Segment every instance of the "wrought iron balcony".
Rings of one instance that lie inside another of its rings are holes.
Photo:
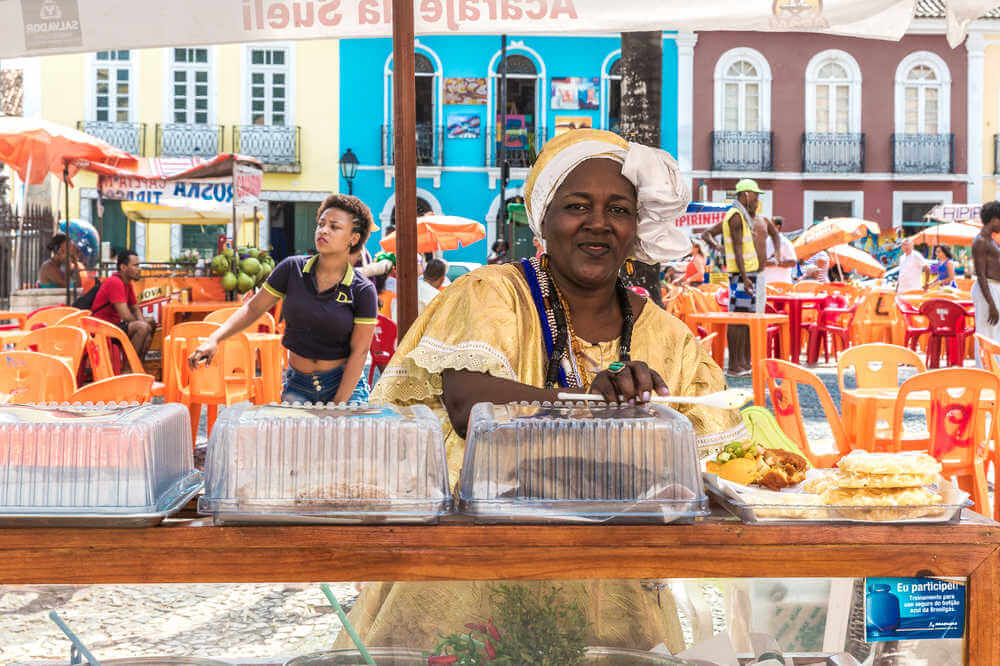
[[[301,171],[301,128],[296,126],[242,125],[233,127],[233,138],[232,143],[234,152],[259,159],[264,167],[264,171],[297,173]]]
[[[145,152],[146,127],[145,123],[121,122],[93,121],[78,121],[77,128],[81,131],[103,140],[118,148],[136,156],[143,156]]]
[[[443,127],[419,122],[416,126],[416,142],[417,166],[443,166],[443,156],[444,140]],[[393,141],[393,129],[391,125],[382,125],[381,130],[381,166],[388,166],[394,164]]]
[[[222,150],[223,129],[221,125],[168,123],[156,126],[156,145],[157,155],[165,157],[200,157],[209,158],[218,155]]]
[[[527,168],[532,165],[541,147],[545,142],[547,136],[545,127],[540,127],[536,129],[532,127],[522,130],[516,130],[508,129],[506,133],[506,159],[512,168]],[[501,162],[500,140],[495,140],[491,142],[488,137],[487,144],[492,143],[492,150],[488,150],[487,157],[487,167],[500,166]],[[495,132],[495,128],[490,129]]]
[[[751,132],[729,131],[712,131],[712,171],[771,171],[773,167],[773,133],[758,131]]]
[[[912,174],[946,174],[953,172],[954,148],[954,134],[921,134],[899,133],[892,135],[891,140],[893,171],[897,173]]]
[[[865,135],[861,133],[804,133],[802,143],[803,171],[813,173],[860,173],[864,171],[865,148]]]

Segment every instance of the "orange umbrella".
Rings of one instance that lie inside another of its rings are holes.
[[[845,271],[853,271],[865,276],[875,278],[882,277],[887,269],[874,257],[865,251],[846,244],[842,244],[825,250],[830,256],[832,264],[837,264]]]
[[[869,232],[878,235],[880,231],[877,223],[857,218],[833,218],[814,225],[805,230],[793,244],[795,248],[797,258],[806,259],[823,250],[864,238]]]
[[[913,243],[918,244],[924,243],[930,245],[948,245],[971,246],[975,238],[980,232],[982,225],[972,221],[967,222],[957,222],[945,223],[926,228],[912,237]]]
[[[418,252],[423,253],[457,249],[482,240],[486,237],[486,230],[483,224],[470,219],[457,216],[425,215],[417,219]],[[380,241],[381,248],[389,252],[396,252],[396,233],[394,232]]]
[[[72,178],[80,166],[76,162],[98,162],[126,168],[137,166],[138,159],[104,141],[74,129],[45,120],[16,117],[0,118],[0,162],[8,164],[17,172],[19,177],[29,185],[41,184],[49,172],[63,179],[65,169],[67,178]]]

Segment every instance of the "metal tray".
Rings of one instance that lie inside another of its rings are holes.
[[[831,505],[795,505],[751,504],[741,502],[729,496],[726,492],[709,481],[707,474],[705,487],[712,499],[744,523],[759,524],[797,524],[801,523],[848,524],[955,524],[960,522],[962,509],[971,506],[972,502],[966,498],[962,503],[935,505],[933,515],[918,517],[907,517],[915,511],[926,510],[927,506],[915,507],[864,506],[858,507]],[[802,513],[802,517],[786,516],[760,516],[761,512]],[[869,518],[875,511],[879,512],[879,518]]]
[[[156,526],[166,518],[178,512],[201,491],[203,484],[202,472],[195,471],[190,474],[179,484],[176,494],[167,500],[168,504],[160,511],[149,513],[122,514],[104,513],[0,513],[0,527],[11,528],[49,527],[56,528],[142,528]]]

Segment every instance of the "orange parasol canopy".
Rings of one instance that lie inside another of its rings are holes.
[[[812,226],[805,230],[793,243],[798,259],[806,259],[821,251],[857,240],[865,237],[869,232],[878,235],[880,231],[877,223],[857,218],[832,218]]]
[[[971,246],[975,238],[981,230],[982,225],[973,221],[966,222],[953,222],[940,224],[926,228],[912,237],[914,244]]]
[[[418,252],[425,253],[457,249],[482,240],[486,237],[486,230],[483,224],[470,219],[457,216],[425,215],[417,219]],[[394,232],[380,241],[381,248],[389,252],[396,252],[396,233]]]
[[[846,244],[842,244],[825,250],[830,256],[832,265],[839,265],[846,271],[853,271],[865,276],[875,278],[882,277],[886,271],[885,267],[874,257],[865,251]]]
[[[0,118],[0,162],[9,164],[23,181],[30,185],[41,184],[50,172],[62,179],[66,165],[70,180],[80,168],[74,161],[106,163],[116,167],[135,167],[138,161],[136,157],[104,141],[75,129],[40,119],[13,117]]]

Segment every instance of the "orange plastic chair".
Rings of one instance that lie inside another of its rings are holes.
[[[0,352],[0,401],[9,404],[25,404],[35,402],[63,402],[68,401],[76,388],[74,375],[66,364],[58,358],[37,352],[25,351]]]
[[[81,328],[66,326],[49,326],[29,332],[15,344],[14,351],[34,351],[67,360],[71,371],[75,374],[78,370],[83,357],[88,339],[87,335]]]
[[[856,344],[864,344],[876,342],[885,342],[902,346],[905,338],[905,324],[895,303],[896,293],[885,290],[878,290],[867,293],[861,300],[853,326],[854,340]]]
[[[71,397],[70,401],[76,403],[92,403],[131,402],[146,403],[151,400],[151,392],[154,381],[153,376],[145,374],[124,374],[91,383],[77,390]]]
[[[900,367],[914,367],[919,374],[926,371],[925,363],[916,352],[908,348],[884,343],[869,343],[848,348],[839,356],[837,364],[838,382],[842,397],[845,389],[845,374],[847,370],[853,371],[856,387],[861,389],[872,388],[898,388],[900,384]],[[843,423],[846,431],[852,431],[856,416],[852,402],[842,398],[841,406]],[[876,416],[877,420],[890,424],[893,416],[892,408],[884,408],[877,411]],[[881,450],[887,445],[892,433],[883,431],[874,444],[875,450]]]
[[[237,334],[220,343],[216,358],[209,364],[201,363],[194,369],[189,369],[187,359],[218,325],[204,322],[188,322],[174,326],[164,345],[170,347],[169,367],[165,366],[165,371],[172,373],[172,381],[182,403],[188,406],[191,416],[192,438],[196,442],[202,404],[207,407],[208,421],[208,433],[210,434],[217,417],[219,405],[230,405],[251,399],[253,375],[246,371],[251,357],[249,343],[244,334]]]
[[[775,281],[766,283],[766,289],[768,293],[781,294],[791,292],[794,290],[794,284],[786,282]]]
[[[974,503],[973,510],[988,517],[991,513],[985,469],[989,454],[988,442],[997,431],[998,404],[1000,406],[1000,378],[984,370],[965,368],[949,368],[929,371],[908,379],[900,388],[894,411],[893,436],[889,451],[903,450],[903,417],[907,395],[916,392],[929,392],[931,405],[927,411],[927,429],[929,436],[929,453],[943,464],[942,474],[946,477],[956,476],[962,489],[969,492]],[[983,391],[993,391],[993,405],[981,400]],[[1000,496],[997,496],[996,512],[1000,512]],[[990,435],[985,435],[988,414]]]
[[[10,311],[0,311],[0,321],[13,322],[8,324],[0,325],[0,330],[24,330],[26,321],[28,316],[27,313]]]
[[[832,468],[839,459],[850,451],[849,445],[840,416],[826,387],[818,376],[806,369],[794,364],[776,359],[762,359],[757,367],[763,372],[771,398],[773,412],[782,430],[792,439],[814,467],[821,468]],[[798,394],[799,384],[811,387],[816,392],[830,426],[838,453],[820,454],[813,451],[805,431],[805,425]]]
[[[58,306],[42,308],[34,311],[29,315],[24,327],[26,331],[44,327],[56,325],[62,319],[79,311],[77,308],[66,306]]]
[[[816,280],[803,280],[794,284],[792,290],[795,293],[815,293],[820,294],[825,293],[825,287],[827,283],[823,283]]]
[[[275,322],[273,317],[269,312],[265,312],[251,326],[251,330],[269,333],[274,333],[275,329]],[[222,324],[239,309],[234,307],[217,310],[207,315],[203,321],[210,323]]]
[[[83,318],[91,315],[91,310],[78,310],[70,314],[57,321],[55,325],[58,326],[74,326],[79,327]]]
[[[380,302],[379,314],[390,319],[392,318],[392,305],[396,297],[395,293],[387,291],[383,291],[378,297]]]
[[[982,368],[989,371],[1000,377],[1000,343],[995,341],[980,334],[974,334],[978,349],[978,355],[980,362]]]
[[[101,319],[93,317],[86,317],[81,320],[80,326],[90,337],[86,348],[88,360],[91,366],[94,378],[97,381],[120,375],[122,370],[121,358],[123,354],[132,372],[142,371],[143,366],[131,341],[121,328]],[[152,389],[152,396],[163,396],[165,392],[164,382],[154,382]],[[163,354],[166,355],[166,347]]]

